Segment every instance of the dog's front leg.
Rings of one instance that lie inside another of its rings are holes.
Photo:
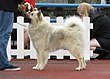
[[[46,65],[48,61],[48,57],[49,55],[48,51],[45,51],[45,53],[43,57],[44,63]]]
[[[37,52],[37,62],[36,66],[35,66],[31,69],[35,69],[39,70],[40,60],[40,54],[38,50]]]
[[[34,68],[33,66],[33,69],[42,70],[43,70],[46,64],[47,64],[48,58],[48,52],[43,50],[41,51],[37,54],[37,59],[38,57],[37,62],[37,64]]]

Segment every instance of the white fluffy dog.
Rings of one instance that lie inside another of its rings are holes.
[[[47,64],[48,58],[48,52],[56,51],[56,50],[60,49],[64,49],[69,50],[72,55],[78,60],[79,64],[79,66],[75,69],[77,70],[81,70],[86,68],[86,64],[84,59],[83,52],[84,46],[84,42],[83,38],[84,32],[83,33],[84,29],[83,28],[85,27],[83,23],[80,18],[75,16],[68,18],[67,19],[65,22],[64,26],[50,26],[50,25],[44,17],[42,13],[40,12],[42,11],[34,11],[30,13],[30,17],[31,21],[28,29],[29,30],[29,34],[32,41],[33,45],[35,48],[37,52],[37,65],[32,69],[36,69],[40,70],[44,69],[45,65]]]

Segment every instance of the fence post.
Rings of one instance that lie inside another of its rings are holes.
[[[17,49],[18,51],[17,55],[17,59],[24,59],[24,50],[23,52],[24,48],[24,27],[21,25],[17,24]],[[24,17],[20,16],[18,17],[17,18],[17,23],[24,24]]]
[[[62,26],[64,24],[64,20],[63,17],[57,17],[56,20],[58,26]]]
[[[90,60],[90,17],[83,17],[83,21],[85,24],[86,28],[85,29],[85,34],[84,32],[85,35],[84,37],[84,41],[85,45],[84,43],[84,49],[83,53],[84,53],[85,60],[89,60],[88,59]]]

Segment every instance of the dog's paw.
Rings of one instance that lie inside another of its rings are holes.
[[[36,70],[40,69],[36,66],[35,65],[32,69]]]
[[[79,68],[74,69],[77,71],[81,71],[81,68],[77,67]]]
[[[38,70],[39,68],[39,64],[38,64],[31,69],[35,69]]]
[[[43,70],[44,68],[44,66],[42,66],[38,65],[40,66],[35,66],[31,69],[38,70]]]
[[[84,70],[86,68],[82,68],[78,67],[74,70],[79,71]]]

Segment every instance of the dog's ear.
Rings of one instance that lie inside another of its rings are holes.
[[[41,15],[41,10],[39,10],[37,14],[38,17],[42,16]]]

